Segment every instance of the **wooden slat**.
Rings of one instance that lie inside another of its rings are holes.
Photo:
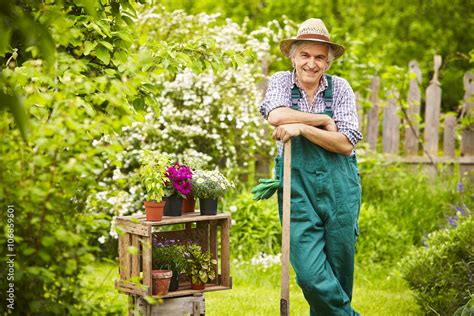
[[[394,154],[398,154],[399,148],[399,135],[400,119],[397,113],[397,102],[399,94],[396,91],[394,87],[388,92],[388,106],[384,110],[384,118],[383,131],[382,148],[384,153]]]
[[[464,86],[465,92],[464,96],[463,113],[464,116],[472,116],[473,114],[474,103],[473,99],[474,93],[474,73],[467,72],[464,76]],[[474,156],[474,126],[471,125],[464,128],[462,132],[461,151],[461,156]]]
[[[200,293],[196,293],[188,296],[172,298],[165,299],[164,298],[160,304],[150,305],[145,301],[141,298],[139,298],[140,302],[139,306],[149,306],[150,308],[149,315],[154,316],[164,316],[187,315],[193,315],[193,313],[197,313],[197,315],[205,315],[205,301],[204,296]]]
[[[200,222],[196,223],[196,229],[205,234],[198,239],[199,240],[195,240],[201,247],[203,252],[208,251],[209,251],[209,222]]]
[[[424,139],[424,149],[432,156],[436,156],[438,151],[439,133],[439,127],[441,107],[441,90],[440,83],[438,80],[438,72],[441,65],[441,56],[437,55],[434,58],[434,73],[433,78],[430,82],[430,84],[426,90],[425,120]]]
[[[174,240],[180,243],[184,243],[190,241],[192,241],[200,245],[203,249],[207,249],[208,241],[208,233],[207,229],[208,229],[207,225],[202,226],[194,228],[187,230],[163,231],[158,231],[153,234],[157,240],[163,241],[170,240]]]
[[[455,156],[455,136],[456,116],[453,114],[447,114],[445,117],[444,128],[443,149],[443,153],[445,157],[454,158]]]
[[[215,271],[216,277],[218,274],[219,263],[218,260],[218,256],[217,249],[218,251],[217,238],[217,225],[216,221],[211,221],[209,227],[209,245],[211,257],[217,261],[217,263],[215,266]],[[217,277],[214,281],[214,283],[218,282]]]
[[[464,100],[463,111],[463,115],[471,116],[471,120],[472,119],[474,103],[473,101],[474,91],[474,73],[467,72],[464,76],[464,87],[465,91]],[[470,126],[466,126],[463,130],[461,134],[462,139],[461,142],[461,155],[464,157],[470,157],[474,156],[474,126],[471,124]],[[474,177],[473,166],[461,166],[460,171],[462,177],[468,176],[469,182],[474,182]]]
[[[135,234],[131,234],[131,245],[137,249],[137,253],[131,255],[131,277],[138,277],[139,275],[139,258],[140,254],[139,241],[139,236]]]
[[[126,232],[142,236],[149,236],[149,235],[151,231],[151,226],[136,219],[133,221],[127,219],[127,220],[124,219],[120,217],[116,219],[116,225],[119,226]]]
[[[407,99],[408,103],[407,115],[409,122],[407,122],[407,126],[405,129],[405,153],[410,156],[414,156],[418,154],[419,134],[419,123],[417,119],[420,113],[421,95],[420,87],[422,79],[421,71],[418,64],[416,60],[409,61],[409,73],[415,74],[415,78],[410,79],[408,95]]]
[[[115,283],[115,288],[125,293],[133,294],[142,296],[147,295],[147,290],[143,288],[144,287],[133,282],[126,281],[120,280],[116,280]]]
[[[128,309],[128,314],[129,316],[133,316],[134,314],[133,312],[136,300],[136,296],[132,295],[128,295],[128,304],[129,302]]]
[[[184,213],[180,216],[176,217],[172,216],[163,216],[163,220],[158,222],[154,222],[146,221],[146,217],[144,215],[140,216],[122,216],[117,218],[118,221],[122,220],[134,222],[138,222],[143,225],[151,227],[152,226],[163,226],[173,224],[179,224],[184,223],[205,221],[216,220],[226,218],[230,218],[230,214],[225,212],[223,213],[219,213],[215,215],[201,215],[197,211],[192,213]]]
[[[119,236],[119,264],[120,276],[121,280],[127,280],[131,277],[130,270],[130,263],[131,265],[130,253],[128,252],[128,248],[130,245],[130,234],[126,233],[125,233]]]
[[[193,316],[199,316],[201,314],[200,309],[200,302],[196,301],[194,301],[193,304]]]
[[[149,237],[144,237],[142,246],[143,252],[142,259],[143,257],[143,285],[147,286],[148,288],[148,295],[152,294],[151,293],[152,283],[152,274],[151,276],[152,268],[152,257],[151,238]]]
[[[229,217],[228,219],[223,220],[221,226],[221,265],[222,285],[225,287],[230,287],[230,229],[230,225],[231,221]]]
[[[368,113],[367,130],[367,141],[369,144],[369,149],[373,151],[377,151],[377,144],[379,124],[379,105],[378,96],[380,85],[380,79],[378,76],[374,76],[371,83],[370,88],[371,92],[370,99],[372,106]]]
[[[181,290],[173,292],[169,292],[165,295],[159,297],[164,299],[167,298],[178,297],[195,294],[195,293],[210,292],[214,291],[227,290],[231,289],[231,287],[229,286],[218,285],[212,284],[206,284],[206,286],[204,290],[190,290],[192,289]],[[156,297],[158,296],[153,296]]]

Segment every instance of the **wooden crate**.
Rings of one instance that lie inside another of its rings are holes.
[[[200,245],[204,251],[209,250],[212,257],[218,262],[216,266],[216,279],[208,282],[204,290],[191,290],[189,282],[181,282],[177,291],[170,292],[160,298],[167,298],[187,296],[202,292],[231,289],[230,264],[230,247],[229,238],[231,218],[229,214],[220,214],[209,216],[201,216],[198,212],[186,214],[178,217],[164,216],[162,221],[156,222],[145,221],[145,216],[125,216],[116,218],[116,227],[123,232],[119,237],[119,267],[120,279],[115,282],[115,287],[126,294],[134,296],[151,296],[152,290],[152,278],[151,274],[152,268],[152,238],[171,239],[183,241],[190,240]],[[218,229],[220,229],[220,240],[218,240]],[[169,225],[175,225],[171,231]]]
[[[132,303],[130,306],[134,309],[129,311],[129,315],[166,316],[189,315],[197,316],[205,314],[205,301],[204,296],[201,292],[187,296],[164,299],[162,304],[151,305],[146,302],[142,297],[138,296],[132,298]]]

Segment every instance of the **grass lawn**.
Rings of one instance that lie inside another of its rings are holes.
[[[280,288],[280,271],[279,264],[266,270],[260,267],[256,268],[250,265],[243,265],[233,269],[233,290],[227,291],[206,293],[206,309],[208,315],[279,315]],[[356,268],[356,277],[353,298],[353,307],[363,315],[373,316],[406,315],[422,315],[417,306],[411,292],[399,275],[391,274],[389,270],[377,266],[369,268]],[[295,282],[295,275],[291,270],[290,299],[290,314],[295,315],[309,315],[309,308],[300,289]]]
[[[279,264],[266,269],[259,265],[243,264],[239,266],[232,265],[233,290],[206,293],[206,315],[236,315],[240,316],[247,315],[279,315],[280,275]],[[353,306],[363,315],[373,316],[408,315],[422,315],[409,289],[399,275],[379,266],[357,267],[353,301]],[[101,263],[96,265],[88,278],[84,280],[86,290],[91,291],[90,304],[99,304],[108,310],[110,314],[126,314],[127,297],[114,289],[114,279],[118,277],[116,264],[108,263]],[[301,292],[294,279],[294,273],[291,271],[290,304],[291,315],[309,315],[309,308]]]

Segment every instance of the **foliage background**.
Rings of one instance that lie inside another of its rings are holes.
[[[0,145],[0,163],[2,215],[8,203],[15,206],[16,275],[17,303],[15,312],[21,314],[85,314],[114,312],[118,307],[97,300],[81,287],[99,258],[116,256],[116,234],[110,222],[113,216],[141,212],[143,189],[136,176],[139,159],[146,149],[166,151],[176,159],[195,158],[205,162],[208,168],[218,167],[240,186],[236,192],[223,201],[223,210],[233,212],[232,255],[240,261],[247,261],[261,252],[271,256],[279,253],[279,225],[273,203],[256,204],[246,192],[262,165],[271,164],[274,148],[268,137],[268,128],[257,111],[267,74],[290,67],[289,62],[279,54],[277,42],[294,35],[298,23],[309,17],[323,17],[334,40],[347,46],[347,54],[331,67],[331,73],[345,77],[365,99],[368,95],[368,86],[373,74],[383,77],[381,95],[394,83],[403,93],[407,84],[406,67],[410,59],[417,59],[423,72],[424,88],[430,78],[433,53],[441,54],[443,58],[441,77],[444,110],[457,111],[463,92],[461,83],[464,72],[472,67],[472,1],[383,2],[379,1],[325,1],[309,5],[300,1],[215,1],[147,1],[115,0],[12,1],[0,0]],[[359,150],[364,194],[358,255],[361,264],[391,267],[413,247],[423,245],[423,235],[442,227],[455,208],[457,177],[446,174],[435,184],[419,173],[401,166],[384,164],[383,157],[366,155],[363,143]],[[2,277],[0,298],[5,302],[6,279]],[[469,206],[473,202],[471,192],[463,202]],[[1,247],[0,253],[4,259],[5,247]],[[5,225],[2,240],[8,233]],[[473,189],[465,183],[467,193]]]

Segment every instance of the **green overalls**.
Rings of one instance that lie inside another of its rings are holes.
[[[356,237],[358,233],[357,223],[361,200],[361,188],[355,155],[347,156],[330,152],[311,142],[302,136],[292,138],[291,196],[290,249],[290,261],[296,273],[296,279],[310,305],[310,315],[360,315],[352,309],[351,305],[354,271],[354,257]],[[276,157],[275,174],[281,184],[278,190],[278,200],[280,219],[282,215],[283,177],[283,159]],[[326,107],[324,113],[332,117],[332,77],[327,75],[328,86],[323,96]],[[299,110],[297,103],[302,94],[296,84],[292,90],[292,108]]]

